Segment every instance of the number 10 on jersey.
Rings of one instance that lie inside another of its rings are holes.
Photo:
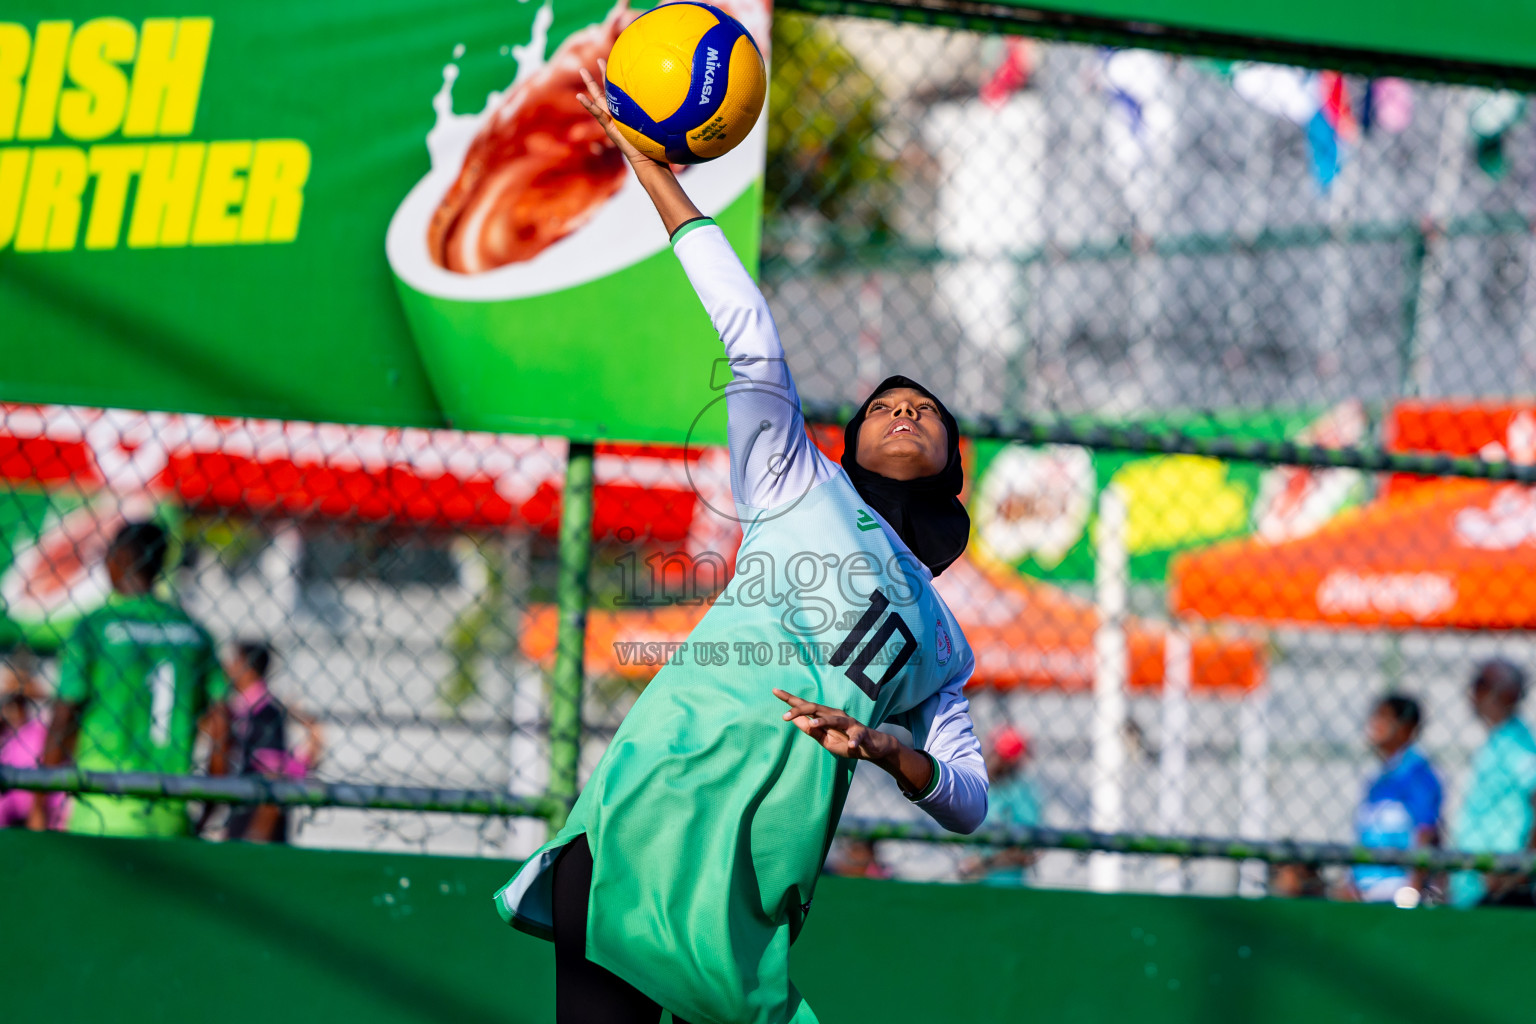
[[[830,664],[837,667],[845,665],[877,621],[881,623],[875,634],[846,668],[844,673],[871,699],[876,701],[881,688],[895,677],[917,651],[918,644],[911,630],[897,611],[888,611],[891,602],[877,587],[871,595],[870,605],[832,654]],[[871,680],[865,671],[898,632],[902,638],[901,646],[877,681]]]

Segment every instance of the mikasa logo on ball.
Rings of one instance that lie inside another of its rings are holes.
[[[718,51],[713,47],[707,47],[703,89],[699,103],[703,105],[709,102],[716,70],[718,66]]]

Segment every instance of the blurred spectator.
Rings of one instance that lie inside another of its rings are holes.
[[[1040,805],[1033,785],[1025,772],[1030,757],[1029,742],[1026,734],[1012,726],[1002,726],[988,737],[986,761],[989,776],[988,811],[982,829],[1028,828],[1038,826],[1040,819]],[[1037,851],[1015,848],[1002,848],[966,862],[961,867],[962,876],[994,885],[1013,886],[1026,884],[1027,869],[1037,860]]]
[[[892,877],[893,872],[879,860],[876,845],[872,840],[859,840],[849,839],[841,841],[839,854],[829,861],[826,870],[830,874],[848,877],[887,879]]]
[[[231,773],[274,779],[304,777],[309,769],[306,758],[290,756],[288,744],[290,712],[268,690],[267,681],[273,658],[271,647],[263,641],[244,641],[235,645],[225,665],[233,690],[230,700],[229,763]],[[280,804],[232,805],[226,830],[229,840],[281,843],[288,842],[288,814]]]
[[[325,747],[323,731],[317,719],[297,707],[288,706],[287,710],[291,723],[303,732],[304,738],[296,753],[291,753],[289,760],[290,774],[296,777],[307,777],[315,773],[323,759]]]
[[[1271,896],[1289,899],[1319,899],[1327,896],[1327,885],[1316,865],[1298,862],[1281,862],[1270,865],[1268,872],[1268,891]]]
[[[1411,697],[1391,693],[1378,701],[1366,723],[1366,740],[1382,762],[1381,770],[1370,782],[1354,817],[1358,843],[1367,848],[1405,850],[1439,845],[1439,823],[1443,788],[1434,768],[1414,743],[1421,729],[1422,713],[1419,703]],[[1347,895],[1368,902],[1396,902],[1400,905],[1416,906],[1427,875],[1424,871],[1385,866],[1359,866],[1354,869]]]
[[[222,703],[227,688],[210,635],[178,605],[155,595],[154,587],[170,548],[165,530],[151,521],[125,524],[110,544],[105,560],[112,591],[104,605],[84,616],[61,648],[59,684],[41,763],[48,767],[72,760],[82,769],[101,772],[190,772],[200,724],[215,740],[209,771],[219,774],[227,720]],[[81,793],[72,803],[66,827],[71,831],[106,835],[167,837],[187,834],[190,825],[182,802]],[[37,830],[46,827],[47,800],[38,794],[28,824]]]
[[[33,674],[30,651],[16,650],[0,666],[0,765],[19,768],[38,768],[46,737],[46,724],[34,712],[35,705],[42,700],[44,690]],[[0,793],[0,827],[15,827],[27,824],[35,798],[32,792],[20,789]],[[57,827],[64,804],[65,794],[51,793],[45,799],[49,827]]]
[[[1533,810],[1531,797],[1536,790],[1536,740],[1516,713],[1526,693],[1526,673],[1509,661],[1494,659],[1477,667],[1469,692],[1474,711],[1489,729],[1488,737],[1473,757],[1462,803],[1450,836],[1455,849],[1472,852],[1511,853],[1526,849],[1531,839]],[[1450,901],[1461,907],[1480,903],[1511,906],[1534,906],[1529,876],[1510,874],[1480,875],[1474,872],[1457,872],[1451,879]]]

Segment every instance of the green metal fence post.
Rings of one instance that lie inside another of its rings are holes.
[[[1409,243],[1404,262],[1405,281],[1401,306],[1402,326],[1399,344],[1399,373],[1398,396],[1410,397],[1417,394],[1416,366],[1420,356],[1418,331],[1420,315],[1421,289],[1428,252],[1429,239],[1427,230],[1421,225],[1412,230],[1408,237]]]
[[[558,626],[556,656],[552,678],[550,713],[550,775],[548,793],[552,805],[551,830],[561,828],[577,795],[589,579],[592,549],[593,475],[594,445],[589,442],[570,442],[558,539],[559,569],[557,588]]]

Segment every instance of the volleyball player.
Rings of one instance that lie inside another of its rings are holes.
[[[904,793],[945,828],[968,833],[985,817],[987,777],[962,690],[974,667],[970,648],[931,581],[962,553],[969,535],[956,422],[936,396],[908,377],[890,377],[870,394],[848,425],[841,467],[821,454],[805,433],[797,396],[767,304],[718,227],[692,204],[669,167],[640,154],[614,127],[598,85],[583,73],[588,92],[579,99],[627,158],[657,208],[676,254],[723,341],[732,376],[726,394],[732,489],[744,530],[735,577],[696,628],[681,656],[658,673],[626,717],[558,835],[533,856],[495,898],[511,925],[554,940],[559,1024],[654,1024],[664,1008],[683,1021],[767,1024],[816,1020],[788,978],[788,950],[805,919],[857,762],[868,761],[890,774]],[[916,746],[876,729],[883,722],[906,726]],[[729,652],[722,658],[688,656],[700,650]]]

